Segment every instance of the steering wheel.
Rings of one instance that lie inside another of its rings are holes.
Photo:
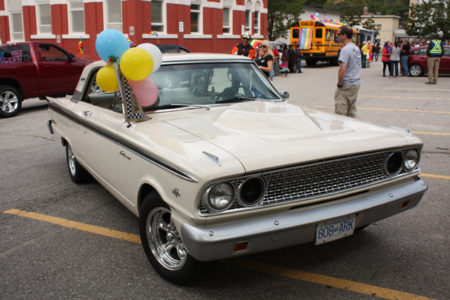
[[[242,85],[235,87],[228,87],[224,89],[221,93],[217,95],[216,100],[215,98],[216,103],[221,103],[219,102],[225,101],[238,97],[254,97],[254,93],[248,88]],[[242,87],[244,94],[239,93],[239,92],[240,87],[241,89]]]

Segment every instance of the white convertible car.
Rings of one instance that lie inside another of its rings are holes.
[[[104,92],[95,84],[96,73],[105,63],[96,61],[85,68],[73,97],[49,99],[49,131],[59,135],[66,150],[69,173],[73,181],[79,183],[92,176],[139,218],[142,244],[150,262],[159,273],[167,279],[180,284],[191,283],[203,262],[216,260],[310,242],[318,245],[351,235],[357,229],[417,206],[428,187],[419,177],[422,142],[407,131],[397,128],[384,128],[346,117],[303,108],[287,103],[288,93],[279,93],[249,58],[227,55],[203,54],[175,54],[164,56],[161,68],[151,76],[158,88],[159,98],[152,106],[140,108],[140,121],[133,120],[133,113],[130,109],[131,93],[127,83],[122,81],[121,92]]]

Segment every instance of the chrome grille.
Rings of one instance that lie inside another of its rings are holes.
[[[259,174],[264,180],[267,187],[260,205],[252,208],[268,206],[291,202],[300,203],[316,198],[340,193],[350,191],[382,182],[391,179],[384,171],[384,164],[393,150],[352,156],[343,157],[324,161],[300,165],[282,169],[263,172]],[[248,176],[227,180],[238,190],[239,186]],[[228,208],[227,212],[243,209],[246,208],[235,199],[233,205]],[[200,214],[208,215],[210,212],[201,203],[199,209]],[[405,175],[405,171],[403,171],[395,177]]]

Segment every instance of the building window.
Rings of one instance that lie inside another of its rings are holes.
[[[231,15],[231,9],[227,7],[224,7],[223,10],[223,33],[231,33],[231,18],[230,13]]]
[[[246,10],[245,13],[245,31],[251,31],[251,17],[252,15],[251,10]]]
[[[151,30],[154,31],[160,32],[164,32],[163,13],[163,1],[161,0],[152,0],[151,3]]]
[[[51,10],[50,3],[48,2],[46,3],[41,3],[37,4],[37,13],[38,19],[37,17],[38,23],[38,33],[41,34],[51,34],[52,32],[51,14]]]
[[[75,33],[84,33],[85,31],[84,9],[84,5],[83,0],[71,0],[69,3],[69,14],[70,32]]]
[[[15,12],[10,14],[10,20],[11,40],[14,41],[24,41],[23,22],[22,13],[20,12]]]
[[[106,23],[105,25],[106,29],[114,29],[119,31],[122,32],[122,13],[121,0],[105,0],[105,6],[106,4],[105,13],[105,17]]]
[[[201,9],[200,4],[191,4],[191,33],[200,33],[201,27],[200,29],[201,25],[200,21],[201,19]]]
[[[255,9],[254,22],[254,32],[255,34],[259,34],[260,32],[260,13],[258,8],[256,11]]]

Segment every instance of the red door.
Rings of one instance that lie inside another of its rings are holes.
[[[73,56],[64,50],[54,45],[48,44],[39,44],[38,52],[39,66],[41,81],[41,85],[45,94],[47,95],[66,94],[72,94],[78,82],[83,66],[74,62]]]

